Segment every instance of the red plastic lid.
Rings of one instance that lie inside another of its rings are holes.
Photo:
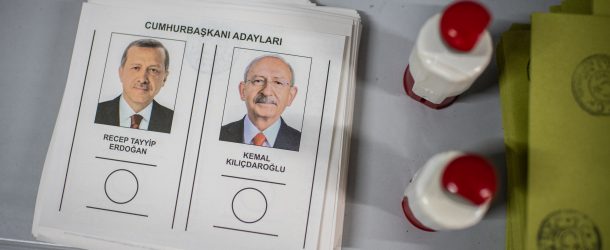
[[[480,205],[493,198],[497,188],[495,171],[493,167],[482,157],[475,155],[465,155],[452,160],[445,169],[442,176],[442,186],[449,192],[461,196],[476,205]]]
[[[446,43],[451,47],[457,50],[466,52],[471,50],[476,44],[480,36],[484,31],[491,19],[491,15],[487,9],[482,5],[473,1],[457,1],[447,7],[442,16],[440,22],[440,28],[441,36]]]

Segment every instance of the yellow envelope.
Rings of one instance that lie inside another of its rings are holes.
[[[593,14],[592,0],[564,0],[563,2],[562,0],[560,11],[558,11],[558,12],[574,14],[582,14],[589,15]]]
[[[549,12],[554,13],[558,13],[562,12],[562,6],[560,5],[554,5],[549,7]]]
[[[598,15],[610,15],[610,0],[593,0],[593,14]]]
[[[525,225],[525,190],[527,166],[527,140],[529,84],[528,67],[530,55],[530,36],[529,25],[514,24],[509,31],[502,34],[501,42],[497,50],[498,65],[500,70],[499,84],[506,151],[507,171],[507,193],[506,246],[510,249],[518,250],[523,249]]]
[[[526,249],[597,249],[608,248],[610,241],[610,18],[601,16],[558,14],[534,14],[532,20],[531,75],[529,125],[527,202],[527,234]]]

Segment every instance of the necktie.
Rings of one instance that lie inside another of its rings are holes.
[[[252,140],[253,144],[257,145],[258,146],[262,146],[266,139],[265,135],[262,133],[258,133]]]
[[[142,116],[138,114],[135,114],[131,116],[131,128],[139,129],[140,123],[143,118]]]

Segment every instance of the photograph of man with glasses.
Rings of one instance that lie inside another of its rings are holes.
[[[301,132],[289,126],[281,116],[285,109],[291,105],[298,92],[297,86],[295,86],[293,68],[282,58],[276,55],[263,55],[252,60],[245,69],[243,81],[239,83],[239,93],[241,100],[245,102],[247,113],[242,119],[222,126],[220,134],[220,140],[295,151],[299,150]]]
[[[123,53],[120,66],[118,70],[119,77],[122,85],[122,93],[114,99],[107,101],[98,104],[95,123],[139,129],[166,133],[170,133],[173,116],[173,110],[165,107],[154,100],[154,98],[165,84],[169,71],[169,54],[166,48],[159,41],[152,39],[140,39],[132,42],[126,47]]]

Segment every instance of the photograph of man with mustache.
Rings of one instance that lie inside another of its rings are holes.
[[[111,100],[104,102],[98,104],[95,123],[168,133],[170,133],[173,116],[173,110],[165,107],[154,100],[154,98],[165,84],[168,75],[169,63],[169,54],[166,48],[159,41],[152,39],[141,39],[132,42],[127,46],[123,53],[120,66],[118,70],[119,77],[122,84],[122,94]]]
[[[295,151],[299,151],[301,132],[287,125],[281,116],[286,107],[290,106],[297,94],[298,90],[294,82],[294,73],[292,67],[282,58],[276,55],[263,55],[250,62],[246,68],[243,81],[239,83],[239,92],[241,100],[245,102],[248,113],[240,120],[222,126],[220,134],[220,140]]]

